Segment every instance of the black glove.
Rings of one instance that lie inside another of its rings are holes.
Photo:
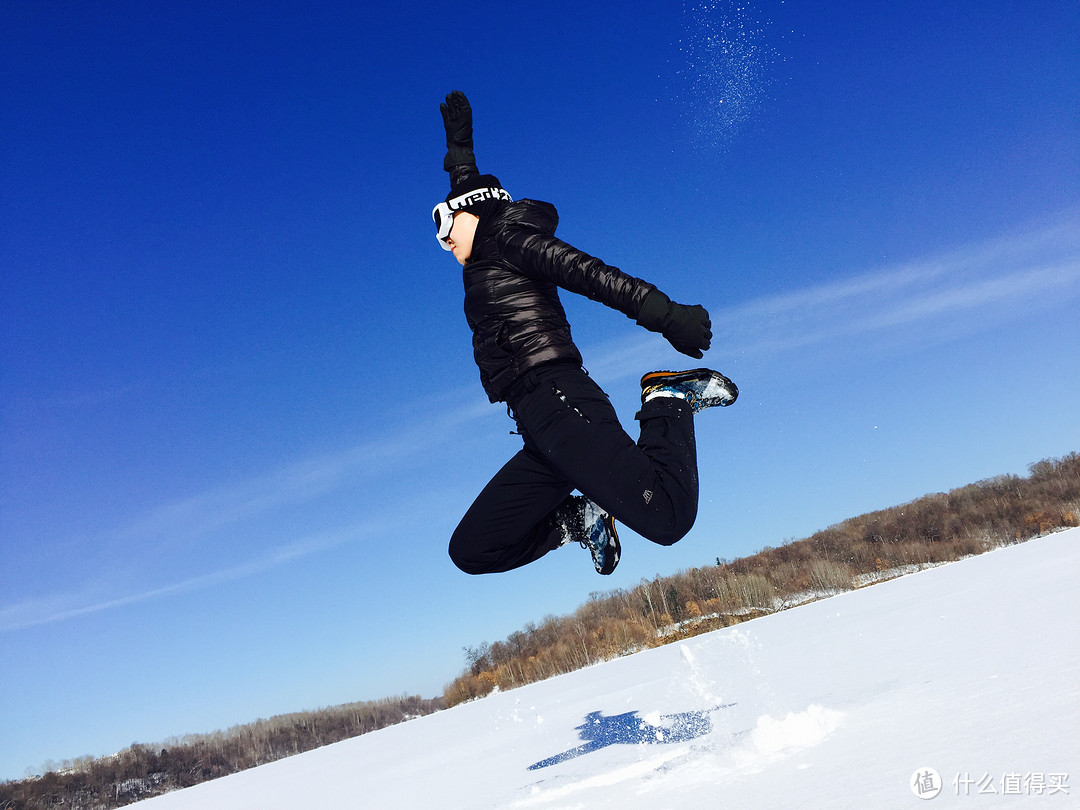
[[[473,151],[472,109],[463,91],[454,91],[446,96],[446,101],[440,105],[446,133],[447,154],[444,160],[444,169],[449,172],[452,166],[475,162]]]
[[[636,322],[647,329],[662,334],[677,351],[700,360],[704,352],[710,348],[712,333],[708,311],[703,306],[697,305],[688,306],[672,302],[664,293],[654,289],[644,300]]]

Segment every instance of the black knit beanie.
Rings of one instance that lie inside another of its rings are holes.
[[[498,178],[493,175],[473,175],[454,185],[445,199],[448,203],[452,200],[475,190],[490,189],[497,189],[503,192],[500,196],[484,195],[477,195],[476,202],[470,201],[465,205],[459,206],[457,210],[462,210],[477,216],[480,221],[476,236],[478,241],[482,238],[492,220],[506,205],[510,200],[509,195],[503,190]]]
[[[490,188],[501,189],[502,187],[497,177],[489,175],[471,175],[452,187],[445,200],[447,202],[475,190]],[[458,210],[468,210],[472,207],[485,201],[484,199],[479,199],[474,203],[469,203]]]

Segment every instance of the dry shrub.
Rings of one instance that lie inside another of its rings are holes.
[[[834,562],[830,560],[813,560],[810,564],[810,577],[814,588],[821,591],[847,590],[852,587],[853,573],[851,568],[848,564]]]

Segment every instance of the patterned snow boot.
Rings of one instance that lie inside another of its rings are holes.
[[[557,508],[553,517],[555,525],[562,535],[562,545],[575,541],[590,551],[595,569],[602,575],[607,575],[613,572],[620,558],[621,549],[613,518],[592,501],[584,496],[570,496]]]
[[[715,406],[727,406],[735,402],[738,395],[737,385],[717,371],[702,368],[682,372],[664,371],[656,371],[645,374],[641,380],[643,404],[657,397],[673,397],[687,401],[695,414],[707,408]]]

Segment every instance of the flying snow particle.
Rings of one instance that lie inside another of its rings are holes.
[[[766,44],[765,37],[769,22],[755,21],[748,3],[735,0],[708,0],[684,7],[684,26],[686,34],[680,48],[685,58],[685,68],[679,72],[681,86],[678,95],[693,132],[693,139],[699,146],[726,151],[763,104],[770,81],[771,68],[778,55]]]

